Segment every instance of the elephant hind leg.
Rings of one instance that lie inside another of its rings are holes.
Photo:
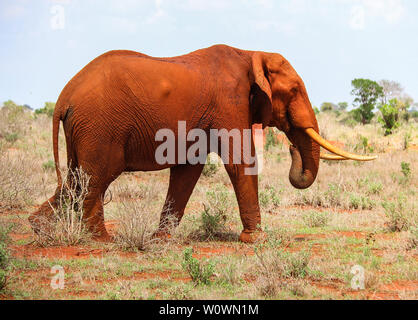
[[[110,240],[110,237],[106,229],[105,225],[103,205],[103,193],[98,194],[97,192],[93,191],[88,195],[84,201],[84,220],[89,230],[93,235],[94,238],[100,240]]]
[[[92,152],[79,153],[78,156],[79,165],[90,177],[88,188],[88,192],[84,200],[83,206],[84,216],[84,220],[89,229],[93,234],[96,239],[105,240],[110,240],[110,237],[105,227],[105,223],[103,205],[103,201],[105,193],[109,185],[123,172],[125,168],[124,151],[122,147],[115,145],[105,145],[99,150]],[[84,148],[88,151],[90,149]]]
[[[56,194],[42,204],[37,210],[30,215],[28,219],[33,231],[37,234],[38,234],[43,226],[43,224],[47,224],[52,219],[53,215],[53,208],[51,207],[55,207],[57,206],[56,199]]]

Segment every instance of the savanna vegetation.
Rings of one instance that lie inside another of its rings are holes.
[[[346,103],[327,102],[315,109],[322,136],[347,150],[363,154],[375,154],[380,157],[374,162],[322,162],[317,180],[309,190],[301,191],[293,189],[287,179],[290,162],[287,138],[275,129],[265,130],[264,167],[259,179],[259,198],[266,241],[250,245],[239,243],[238,238],[241,228],[237,203],[227,174],[217,160],[208,163],[187,207],[185,217],[170,239],[164,242],[153,239],[152,234],[157,226],[168,186],[168,171],[125,173],[112,184],[104,201],[106,226],[114,236],[114,243],[95,242],[82,223],[82,205],[89,178],[81,171],[64,173],[78,177],[77,193],[70,187],[61,191],[62,202],[46,232],[34,235],[27,221],[29,214],[55,191],[56,183],[51,141],[53,103],[46,103],[44,107],[33,112],[30,108],[7,101],[0,110],[0,298],[11,299],[418,299],[418,217],[416,205],[418,176],[418,118],[412,101],[398,84],[388,81],[376,82],[359,78],[353,82],[354,109]],[[351,285],[353,277],[352,268],[358,264],[365,269],[364,290],[354,290]],[[65,284],[61,290],[51,285],[57,275],[50,270],[55,266],[63,267]],[[61,131],[59,144],[61,159],[65,159],[65,139]],[[173,225],[167,220],[167,229]]]

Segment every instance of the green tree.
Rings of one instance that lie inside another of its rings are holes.
[[[53,102],[45,102],[45,104],[43,108],[35,110],[35,114],[45,114],[49,116],[50,117],[52,117],[54,112],[55,107],[55,103]]]
[[[346,102],[339,102],[338,105],[338,110],[341,111],[346,111],[346,110],[348,107],[348,103]]]
[[[397,99],[395,98],[396,99],[392,99],[386,104],[382,104],[379,108],[381,115],[378,120],[382,125],[385,130],[385,135],[389,135],[393,133],[394,130],[400,126],[399,117],[400,119],[400,114],[399,103]]]
[[[336,108],[335,104],[334,104],[330,102],[324,102],[323,104],[322,102],[321,108],[321,112],[327,112],[331,111],[336,110]]]
[[[363,124],[367,124],[371,121],[374,116],[373,110],[375,109],[377,101],[383,97],[383,89],[377,82],[367,79],[354,79],[352,82],[353,89],[350,93],[355,97],[354,104],[359,107],[354,110],[353,114],[355,119]]]

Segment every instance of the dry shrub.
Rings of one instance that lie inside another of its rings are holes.
[[[304,223],[309,227],[314,228],[324,227],[327,226],[330,220],[330,214],[326,212],[310,211],[310,212],[304,215],[303,218]]]
[[[365,274],[364,283],[365,289],[369,290],[370,291],[377,291],[379,288],[381,284],[381,278],[376,274],[371,272],[367,272],[366,270]]]
[[[228,257],[226,258],[228,259],[227,263],[221,264],[220,264],[218,268],[219,272],[219,282],[229,283],[235,285],[236,285],[240,284],[243,280],[243,275],[246,267],[245,264],[245,258],[241,258],[240,260],[232,260]]]
[[[259,275],[256,282],[256,286],[260,294],[267,297],[274,297],[282,289],[290,291],[295,295],[303,296],[306,283],[303,279],[308,275],[308,264],[310,259],[310,255],[308,252],[304,251],[293,253],[287,252],[281,249],[275,248],[269,244],[257,246],[255,249],[256,258],[255,272]]]
[[[0,108],[0,141],[3,140],[7,143],[13,144],[16,140],[20,138],[25,134],[27,129],[29,125],[32,120],[32,116],[30,112],[25,111],[25,109],[21,106],[16,105],[12,103]]]
[[[10,256],[10,252],[8,248],[8,245],[10,241],[9,234],[14,226],[9,224],[6,221],[0,220],[0,294],[5,289],[9,278],[9,274],[11,270]]]
[[[142,188],[140,199],[131,199],[127,201],[122,201],[117,204],[117,213],[114,215],[118,222],[115,234],[115,242],[117,246],[127,250],[148,250],[156,247],[155,245],[160,243],[160,240],[152,237],[154,231],[158,228],[159,222],[159,215],[153,213],[154,209],[153,200],[158,198],[158,190],[156,186],[152,184]],[[175,226],[175,216],[168,214],[164,229],[170,234]],[[118,194],[129,195],[130,193],[128,186],[116,186]],[[163,209],[166,213],[171,213],[171,204]]]
[[[413,201],[410,205],[405,196],[400,196],[396,202],[390,201],[386,201],[382,202],[382,207],[384,208],[387,219],[387,227],[390,232],[397,232],[406,231],[412,228],[416,228],[418,224],[418,219],[415,210],[415,206]]]
[[[159,194],[161,186],[156,182],[152,183],[144,183],[146,182],[139,183],[135,175],[131,173],[124,173],[109,189],[112,194],[112,200],[119,202],[131,201],[138,200],[143,200],[148,202],[152,202],[158,199]]]
[[[409,250],[415,250],[418,246],[418,227],[416,226],[412,226],[409,231],[408,237],[407,240],[407,244],[406,249]]]
[[[85,242],[91,238],[91,235],[83,220],[84,214],[83,204],[88,192],[88,186],[90,178],[81,168],[70,170],[64,173],[64,182],[59,192],[58,197],[56,202],[56,206],[50,204],[53,212],[51,217],[40,217],[39,225],[39,229],[35,236],[35,240],[39,245],[44,246],[76,245]]]
[[[8,152],[0,154],[0,212],[11,209],[20,209],[22,208],[31,201],[30,195],[33,187],[30,181],[31,178],[30,171],[33,166],[31,162],[22,155],[14,156]]]

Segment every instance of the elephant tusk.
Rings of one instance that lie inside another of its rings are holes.
[[[333,161],[339,161],[350,160],[350,159],[339,156],[338,155],[326,154],[321,153],[320,155],[320,159],[324,160]]]
[[[316,142],[321,146],[327,150],[333,153],[346,159],[349,159],[359,161],[371,161],[377,159],[377,156],[363,156],[349,153],[349,152],[344,151],[333,145],[321,137],[314,129],[310,128],[306,129],[305,128],[305,132]],[[335,159],[338,160],[344,160],[342,159]]]

